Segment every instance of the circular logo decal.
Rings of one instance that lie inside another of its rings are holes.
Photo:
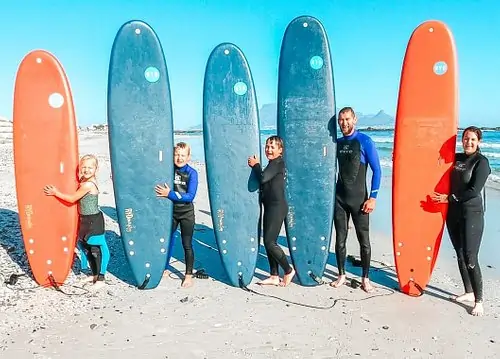
[[[241,96],[246,94],[247,92],[247,85],[243,82],[238,82],[234,85],[233,89],[236,94]]]
[[[48,101],[49,105],[53,108],[59,108],[63,106],[64,102],[64,98],[61,94],[57,93],[53,93],[49,96]]]
[[[160,78],[160,74],[159,70],[155,67],[149,67],[145,70],[144,75],[145,77],[148,82],[153,83],[157,82],[159,79]]]
[[[440,62],[436,62],[433,67],[433,70],[435,74],[440,76],[445,74],[446,73],[448,68],[446,62],[442,61],[438,61]]]
[[[310,60],[310,65],[313,69],[318,70],[323,67],[324,61],[323,63],[323,59],[319,56],[313,56]]]

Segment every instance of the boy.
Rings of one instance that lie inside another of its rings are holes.
[[[167,184],[161,185],[156,185],[155,190],[158,197],[165,197],[169,199],[174,203],[171,241],[167,255],[167,262],[164,274],[168,274],[168,268],[172,252],[174,236],[178,226],[180,224],[182,242],[185,254],[185,262],[186,266],[185,277],[181,285],[184,289],[192,285],[194,258],[194,254],[192,246],[192,240],[195,222],[195,215],[193,201],[195,197],[198,185],[198,172],[188,164],[191,158],[191,150],[189,145],[184,142],[178,142],[174,149],[174,163],[175,167],[174,182],[174,187],[172,191]]]

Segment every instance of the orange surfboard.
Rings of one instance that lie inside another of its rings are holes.
[[[457,56],[452,33],[444,23],[437,21],[426,21],[416,28],[409,40],[402,69],[395,127],[393,162],[392,205],[393,245],[398,279],[401,291],[412,296],[420,296],[430,280],[440,247],[448,206],[443,204],[434,204],[429,196],[435,191],[441,193],[449,193],[449,176],[455,155],[458,119],[458,101]]]
[[[37,50],[27,54],[19,66],[15,83],[13,113],[13,133],[16,188],[20,223],[25,248],[30,267],[36,282],[43,286],[51,286],[63,284],[72,266],[77,232],[77,207],[44,194],[43,189],[46,184],[54,184],[61,192],[71,193],[77,189],[78,145],[75,115],[71,92],[67,77],[61,65],[53,55],[43,50]]]

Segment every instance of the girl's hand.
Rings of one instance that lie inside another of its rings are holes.
[[[168,197],[170,190],[169,186],[165,183],[162,187],[162,185],[156,185],[155,187],[155,191],[158,197]]]
[[[58,191],[56,187],[52,185],[46,185],[43,190],[44,190],[44,193],[48,196],[55,196]]]
[[[434,202],[439,203],[447,203],[448,201],[448,195],[439,193],[438,192],[434,192],[434,193],[431,197]]]
[[[259,163],[259,160],[258,160],[256,155],[255,155],[248,157],[248,164],[251,168],[252,167]]]

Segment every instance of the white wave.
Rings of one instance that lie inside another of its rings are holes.
[[[376,143],[393,143],[393,138],[388,137],[376,136],[371,136],[371,139]]]
[[[482,152],[483,155],[488,158],[500,158],[500,153],[488,152]]]

